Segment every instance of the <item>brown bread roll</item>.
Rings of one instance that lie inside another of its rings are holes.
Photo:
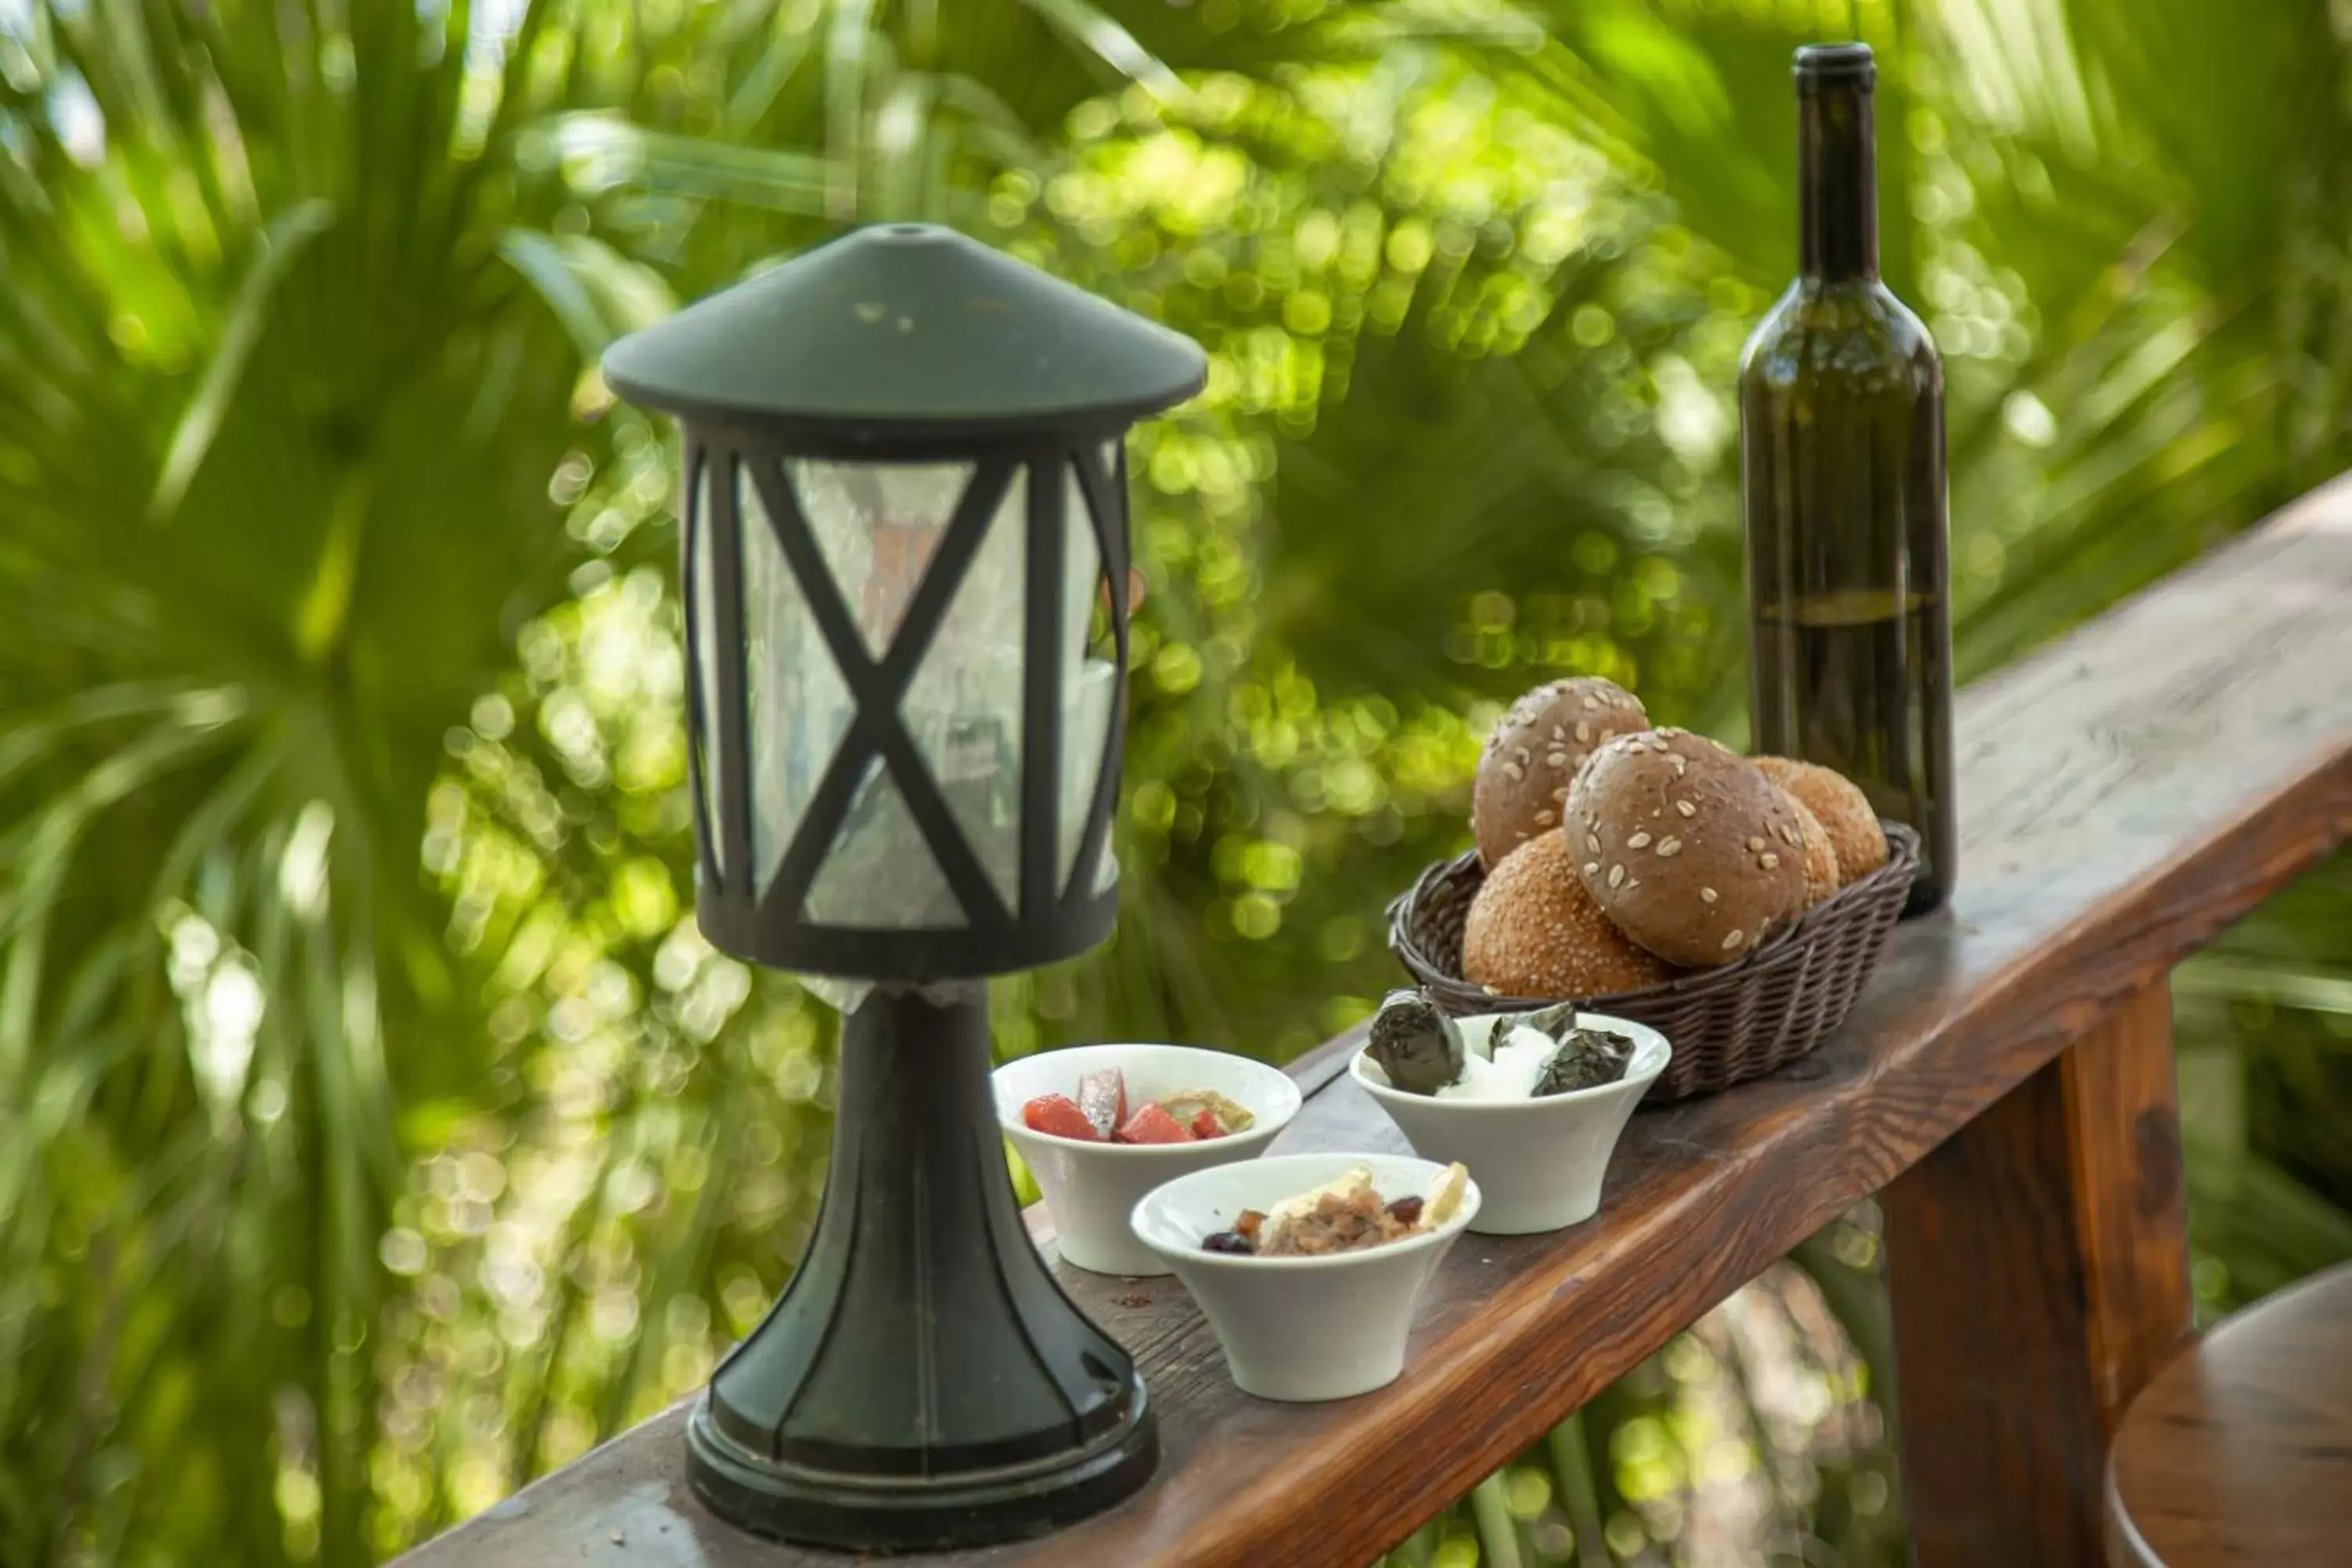
[[[1628,941],[1609,921],[1580,884],[1559,829],[1539,835],[1505,858],[1482,884],[1465,920],[1464,977],[1502,994],[1533,998],[1592,999],[1645,989],[1675,977],[1674,968]]]
[[[1842,885],[1835,848],[1825,828],[1809,808],[1784,790],[1782,795],[1797,816],[1802,844],[1807,889],[1801,908],[1809,909],[1827,899]]]
[[[1565,793],[1590,751],[1612,735],[1648,728],[1648,720],[1638,700],[1611,681],[1596,677],[1575,677],[1554,681],[1524,694],[1498,721],[1481,755],[1474,786],[1472,826],[1482,862],[1490,872],[1513,850],[1561,823]]]
[[[1787,795],[1809,809],[1828,834],[1837,858],[1842,885],[1849,884],[1885,865],[1889,850],[1880,822],[1861,789],[1834,770],[1817,764],[1775,756],[1755,758],[1757,767]]]
[[[1618,737],[1595,751],[1576,781],[1569,799],[1572,851],[1582,884],[1615,926],[1637,944],[1671,963],[1691,966],[1722,964],[1743,955],[1801,908],[1807,890],[1803,839],[1793,805],[1753,764],[1706,738],[1669,728]]]

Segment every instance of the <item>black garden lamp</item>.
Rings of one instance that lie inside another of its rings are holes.
[[[1044,1267],[1019,1217],[992,1105],[984,977],[1078,955],[1108,935],[1117,900],[1108,826],[1117,791],[1129,630],[1124,430],[1201,388],[1206,360],[1192,342],[945,229],[891,224],[857,230],[614,345],[604,371],[623,396],[679,416],[684,432],[683,549],[700,926],[716,946],[748,961],[827,977],[845,1009],[836,1130],[826,1191],[805,1260],[764,1323],[721,1363],[688,1423],[688,1471],[697,1492],[719,1514],[755,1531],[813,1543],[885,1551],[973,1544],[1034,1534],[1110,1505],[1143,1483],[1156,1461],[1155,1426],[1130,1357],[1072,1306]]]

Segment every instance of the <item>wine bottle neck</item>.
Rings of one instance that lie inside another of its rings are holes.
[[[1800,99],[1801,271],[1805,279],[1829,282],[1875,279],[1878,271],[1877,225],[1872,89],[1866,78],[1801,82]]]

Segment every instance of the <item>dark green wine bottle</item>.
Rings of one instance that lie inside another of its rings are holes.
[[[1857,783],[1882,816],[1910,825],[1922,835],[1924,856],[1906,913],[1931,910],[1948,897],[1957,869],[1942,363],[1925,326],[1878,279],[1873,119],[1874,62],[1867,46],[1850,44],[1800,48],[1794,70],[1800,110],[1801,274],[1748,340],[1741,367],[1741,479],[1751,615],[1753,719],[1757,750],[1828,765]]]

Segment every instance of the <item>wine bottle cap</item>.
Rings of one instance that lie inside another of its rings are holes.
[[[1866,91],[1874,86],[1874,67],[1873,52],[1867,44],[1853,42],[1803,46],[1795,51],[1793,73],[1801,91],[1819,84],[1857,84]]]

